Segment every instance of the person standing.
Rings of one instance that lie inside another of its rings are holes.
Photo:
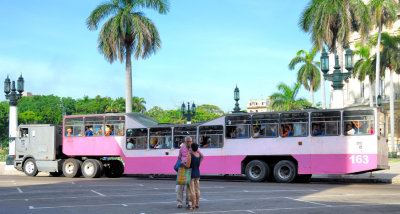
[[[186,189],[186,203],[187,207],[191,207],[191,205],[192,205],[189,197],[190,193],[190,185],[178,185],[177,194],[177,206],[178,208],[182,208],[183,202],[183,197],[185,189]],[[190,136],[186,136],[185,139],[184,145],[181,145],[181,147],[179,151],[179,156],[177,157],[181,158],[181,165],[184,165],[187,161],[190,154],[191,145],[192,143],[192,139]]]
[[[198,152],[198,144],[191,144],[191,152],[186,163],[185,164],[186,167],[190,167],[192,170],[190,184],[190,188],[191,204],[194,205],[187,208],[190,210],[197,209],[199,208],[200,188],[199,184],[200,176],[200,172],[199,168],[204,156]]]

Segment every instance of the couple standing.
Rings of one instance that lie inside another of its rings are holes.
[[[192,138],[188,135],[185,139],[185,145],[180,147],[179,153],[179,157],[182,160],[181,165],[183,165],[187,168],[192,168],[190,183],[189,185],[178,185],[177,196],[177,207],[182,208],[183,199],[183,195],[186,187],[186,205],[189,210],[198,209],[199,207],[200,189],[199,185],[200,173],[199,169],[201,161],[202,161],[204,156],[198,149],[198,144],[194,143],[192,145]],[[189,196],[192,198],[189,201]]]

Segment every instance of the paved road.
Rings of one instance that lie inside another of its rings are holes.
[[[62,177],[58,178],[41,176],[37,177],[15,176],[0,176],[0,214],[13,213],[55,213],[59,214],[66,213],[119,213],[189,213],[184,209],[176,208],[175,180],[169,179],[154,179],[131,177],[126,177],[115,179],[106,178],[92,179],[78,178],[74,179]],[[400,184],[355,184],[351,185],[318,183],[298,184],[254,183],[242,180],[227,180],[221,179],[201,180],[201,194],[200,209],[195,213],[297,213],[355,213],[400,213]]]

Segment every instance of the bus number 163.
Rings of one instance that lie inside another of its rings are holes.
[[[353,155],[348,159],[351,159],[352,164],[368,164],[369,162],[368,155]]]

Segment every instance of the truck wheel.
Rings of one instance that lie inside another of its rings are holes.
[[[251,160],[246,166],[245,171],[247,178],[251,181],[255,182],[259,182],[264,180],[268,177],[270,173],[270,169],[268,165],[263,161],[257,160]]]
[[[86,159],[83,163],[81,169],[82,175],[86,178],[95,178],[99,173],[99,165],[96,160],[92,159]]]
[[[102,177],[104,174],[104,165],[102,161],[95,159],[97,160],[95,160],[99,167],[98,170],[98,174],[94,177],[98,178],[96,177]]]
[[[65,161],[63,164],[63,173],[65,176],[70,178],[75,177],[79,177],[80,175],[80,170],[82,162],[79,160],[72,158],[70,158],[66,160]]]
[[[276,182],[281,183],[289,183],[293,181],[296,178],[297,174],[297,170],[296,166],[292,161],[286,160],[280,160],[275,166],[273,171]]]
[[[23,168],[24,173],[28,176],[36,176],[38,174],[38,170],[35,162],[33,158],[31,158],[27,159],[24,163]]]
[[[54,177],[58,177],[62,175],[63,174],[62,171],[57,171],[59,172],[50,172],[49,174]]]
[[[105,168],[105,175],[108,177],[112,178],[116,178],[121,177],[124,171],[124,166],[122,162],[118,160],[110,160],[108,165],[109,166]]]

